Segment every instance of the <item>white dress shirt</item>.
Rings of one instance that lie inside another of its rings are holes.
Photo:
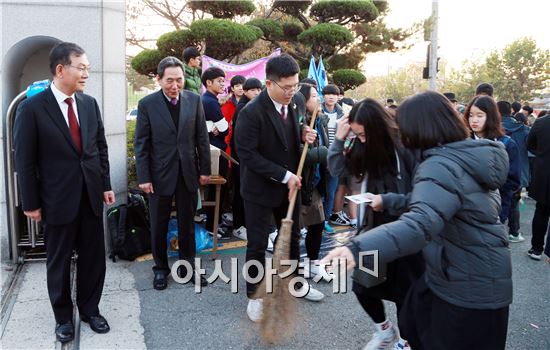
[[[288,114],[288,105],[284,105],[281,104],[270,98],[275,106],[276,111],[280,114],[281,114],[281,108],[284,106],[285,108],[285,116],[289,115]],[[284,184],[286,184],[289,180],[290,178],[293,173],[287,170],[285,174],[285,176],[281,182]]]
[[[69,127],[68,114],[68,104],[64,101],[69,97],[73,98],[73,109],[75,113],[76,117],[77,123],[80,124],[76,99],[74,93],[70,96],[65,94],[58,89],[52,81],[50,88],[60,108],[68,127]]]

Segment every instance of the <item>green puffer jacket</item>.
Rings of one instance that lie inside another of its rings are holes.
[[[195,93],[201,95],[201,75],[200,68],[192,68],[190,67],[186,64],[184,64],[185,72],[185,84],[184,89]]]

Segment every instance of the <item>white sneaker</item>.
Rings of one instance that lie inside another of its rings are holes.
[[[310,286],[309,288],[309,292],[306,294],[304,298],[309,301],[318,302],[324,299],[325,295],[323,293],[316,289]],[[302,292],[302,291],[305,287],[306,286],[302,286],[298,291],[298,292]]]
[[[276,238],[278,234],[278,231],[276,230],[269,234],[268,239],[268,245],[266,250],[272,253],[274,250],[274,243]]]
[[[394,326],[392,326],[388,329],[383,331],[379,331],[375,332],[373,336],[369,342],[368,342],[363,350],[387,350],[391,349],[393,344],[398,340],[398,333]]]
[[[263,309],[263,299],[249,299],[247,307],[247,314],[250,320],[254,322],[258,322],[261,321],[262,317]]]
[[[241,228],[235,229],[233,231],[233,236],[234,236],[242,240],[247,240],[247,231],[245,227],[243,226],[239,227]]]
[[[509,242],[514,243],[519,243],[525,241],[525,239],[520,231],[517,236],[509,235]]]

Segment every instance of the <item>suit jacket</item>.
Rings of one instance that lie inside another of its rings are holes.
[[[241,195],[245,200],[266,206],[277,207],[287,196],[288,192],[287,185],[282,183],[289,165],[288,144],[280,114],[276,109],[265,88],[261,94],[246,105],[239,113],[239,120],[234,131],[236,146],[240,159],[241,181]],[[293,100],[289,105],[287,117],[294,122],[295,138],[296,145],[300,150],[300,130],[298,122],[298,113],[296,109],[296,104]]]
[[[533,162],[533,172],[531,175],[531,183],[529,189],[529,196],[534,199],[539,203],[550,205],[550,137],[550,116],[544,116],[544,117],[537,119],[533,125],[528,135],[527,142],[527,149],[536,156]]]
[[[138,106],[137,122],[134,142],[138,183],[152,183],[155,193],[166,196],[173,195],[175,191],[178,173],[178,165],[182,165],[181,171],[188,191],[197,191],[199,184],[198,179],[200,175],[210,175],[211,171],[210,156],[210,147],[203,107],[199,96],[188,91],[180,91],[180,109],[178,130],[176,130],[162,90],[140,99]]]
[[[15,160],[22,199],[23,210],[28,211],[41,208],[43,221],[48,224],[62,225],[74,221],[79,209],[83,186],[86,186],[92,209],[95,215],[100,216],[103,210],[103,192],[111,190],[107,144],[99,108],[95,98],[78,92],[75,96],[80,126],[82,150],[82,155],[79,154],[73,141],[67,124],[50,88],[24,101],[18,106],[14,127]]]

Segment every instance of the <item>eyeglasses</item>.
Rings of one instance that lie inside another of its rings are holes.
[[[82,67],[70,65],[69,66],[76,69],[80,72],[82,73],[87,72],[89,72],[91,68],[91,67],[87,66],[89,67]]]
[[[297,91],[299,84],[299,83],[289,87],[283,87],[276,82],[277,81],[271,80],[274,83],[282,90],[283,90],[284,93],[288,95],[293,94]]]

